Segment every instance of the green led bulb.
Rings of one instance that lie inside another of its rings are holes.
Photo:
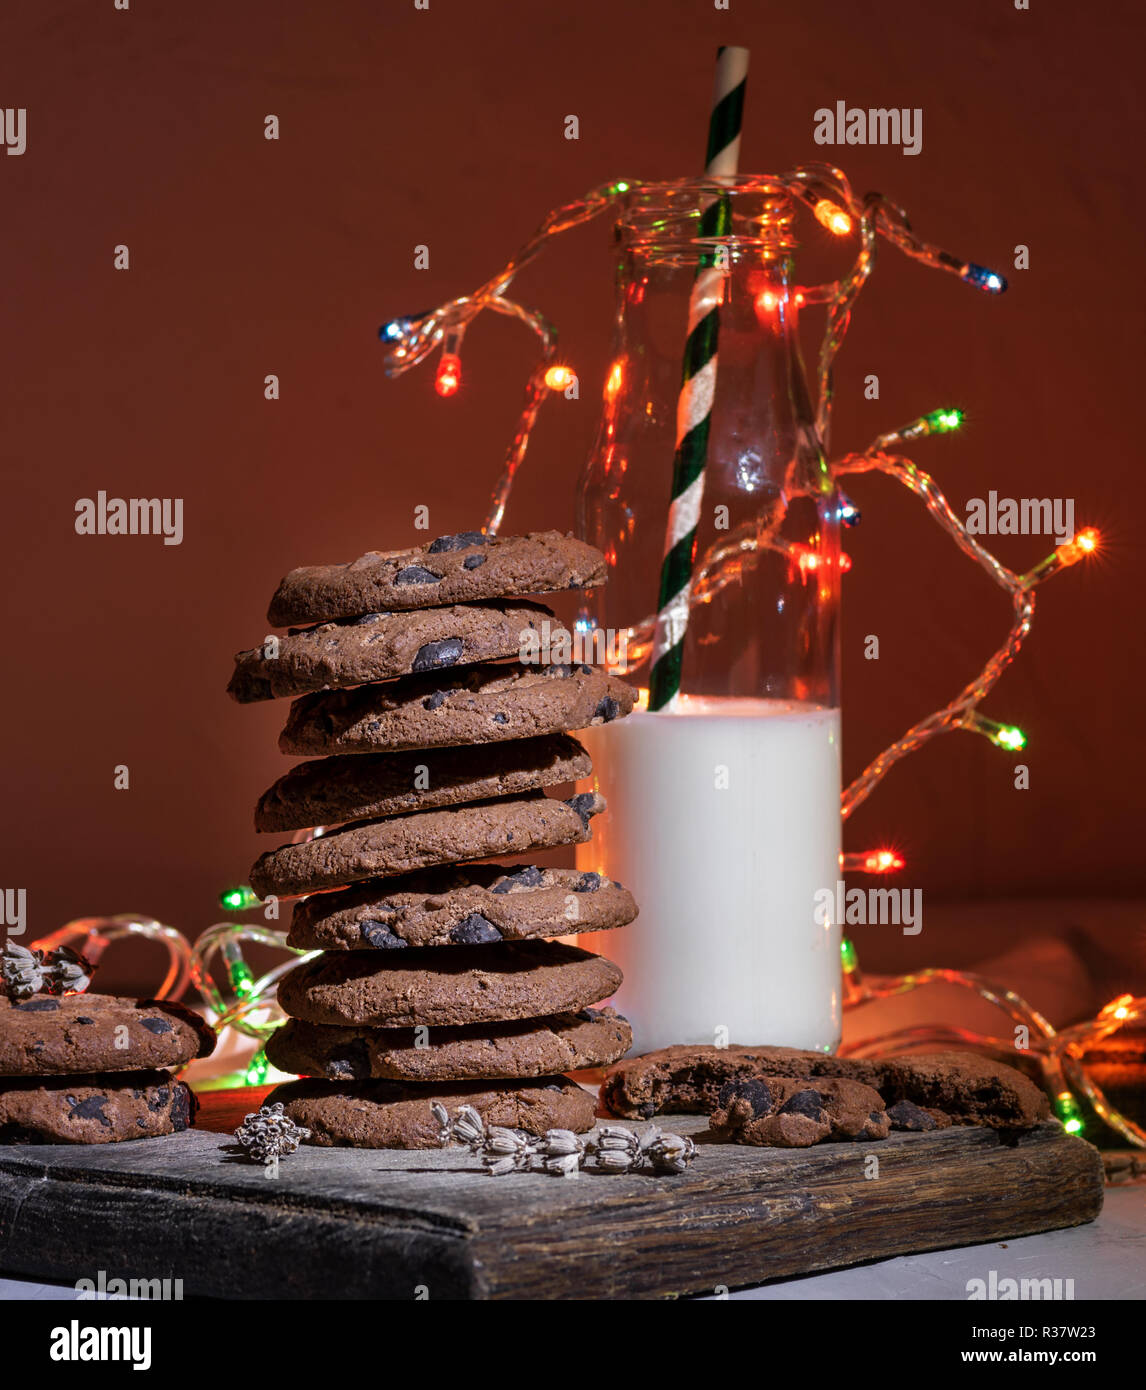
[[[263,1085],[269,1070],[269,1063],[264,1051],[260,1049],[251,1060],[244,1074],[244,1084],[250,1086]]]
[[[845,937],[841,942],[841,963],[845,972],[850,973],[856,969],[858,964],[858,957],[853,943]]]
[[[1067,1133],[1076,1134],[1083,1130],[1084,1125],[1073,1096],[1069,1091],[1063,1091],[1056,1096],[1054,1108]]]
[[[947,408],[934,410],[925,417],[931,430],[937,432],[948,432],[958,429],[964,421],[964,413],[961,409]]]
[[[261,900],[248,885],[240,885],[226,890],[220,894],[220,902],[223,908],[229,911],[243,911],[260,904]]]
[[[237,997],[243,998],[249,995],[254,982],[252,973],[244,961],[240,959],[229,963],[229,973],[231,985]]]

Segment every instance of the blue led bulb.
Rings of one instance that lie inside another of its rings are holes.
[[[967,283],[991,293],[996,294],[1004,292],[1008,286],[1004,277],[986,267],[969,262],[964,265],[960,274],[962,279]]]

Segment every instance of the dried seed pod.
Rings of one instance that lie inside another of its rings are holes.
[[[636,1158],[629,1153],[619,1149],[599,1149],[594,1157],[596,1167],[600,1171],[608,1173],[622,1173],[631,1171],[636,1165]]]
[[[47,955],[44,970],[45,984],[51,994],[81,993],[90,985],[94,967],[87,959],[67,946],[62,946]]]
[[[594,1141],[597,1152],[620,1152],[635,1158],[639,1156],[641,1149],[640,1139],[636,1133],[628,1129],[611,1126],[603,1126],[598,1130]]]
[[[585,1160],[585,1142],[577,1135],[567,1129],[550,1129],[538,1145],[544,1171],[554,1176],[577,1177]]]
[[[644,1151],[656,1174],[678,1174],[684,1172],[696,1156],[697,1150],[695,1143],[691,1138],[666,1132],[659,1135]]]
[[[44,988],[44,969],[43,960],[40,952],[30,950],[9,940],[0,949],[0,977],[6,993],[12,998],[19,1000],[30,998]]]
[[[439,1146],[444,1148],[449,1146],[453,1135],[453,1126],[446,1108],[438,1102],[431,1102],[431,1112],[437,1127],[437,1137]]]
[[[492,1176],[502,1176],[515,1171],[517,1164],[512,1156],[506,1156],[497,1159],[493,1159],[487,1155],[484,1159],[488,1173]]]
[[[234,1136],[247,1151],[252,1160],[266,1164],[276,1159],[296,1152],[302,1140],[311,1137],[311,1130],[297,1125],[285,1114],[283,1104],[279,1102],[271,1106],[263,1106],[259,1111],[247,1114],[242,1125],[234,1131]]]
[[[454,1138],[475,1152],[481,1147],[486,1137],[486,1126],[479,1112],[471,1106],[462,1105],[456,1113],[453,1128]]]
[[[547,1157],[544,1164],[545,1171],[554,1176],[569,1178],[576,1178],[580,1176],[581,1166],[583,1155],[575,1152],[557,1156]]]
[[[583,1155],[585,1147],[584,1142],[570,1130],[560,1129],[551,1129],[546,1132],[542,1145],[543,1152],[550,1157],[561,1157],[571,1155]]]
[[[536,1149],[533,1140],[521,1131],[495,1126],[490,1129],[483,1148],[483,1160],[492,1175],[496,1176],[511,1171],[528,1169],[536,1153]]]

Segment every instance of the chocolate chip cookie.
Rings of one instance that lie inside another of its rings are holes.
[[[638,693],[624,682],[588,665],[514,665],[474,665],[451,677],[411,676],[392,683],[304,696],[293,704],[278,744],[282,753],[305,756],[397,750],[495,742],[575,730],[609,722],[630,713]]]
[[[1049,1100],[1040,1088],[1018,1070],[969,1051],[897,1056],[880,1062],[878,1089],[890,1107],[905,1101],[934,1114],[947,1116],[954,1123],[980,1125],[998,1129],[1028,1129],[1051,1115]]]
[[[788,1077],[815,1082],[824,1077],[859,1081],[877,1091],[889,1108],[903,1101],[954,1123],[983,1125],[1000,1129],[1028,1129],[1049,1115],[1049,1102],[1041,1090],[1016,1069],[972,1053],[917,1054],[880,1060],[844,1058],[787,1048],[733,1046],[725,1047],[677,1045],[621,1063],[609,1073],[602,1088],[602,1101],[613,1114],[650,1119],[654,1114],[677,1111],[711,1114],[718,1108],[721,1089],[728,1082],[755,1078]],[[892,1127],[925,1128],[920,1122],[899,1124],[893,1114]],[[915,1121],[915,1111],[903,1111]]]
[[[266,1045],[268,1059],[281,1071],[339,1081],[378,1078],[426,1082],[535,1077],[609,1064],[631,1047],[632,1035],[627,1021],[610,1009],[584,1011],[504,1023],[426,1029],[422,1036],[407,1028],[360,1028],[317,1025],[291,1018],[271,1036]]]
[[[774,1076],[794,1077],[806,1080],[823,1076],[840,1076],[876,1086],[879,1070],[874,1062],[842,1059],[824,1054],[780,1047],[731,1045],[727,1047],[675,1045],[623,1062],[609,1072],[602,1088],[602,1100],[613,1114],[634,1118],[651,1118],[654,1114],[677,1112],[711,1114],[718,1108],[720,1093],[727,1082]]]
[[[548,623],[550,639],[556,642],[565,631],[551,610],[539,604],[516,601],[426,609],[411,613],[374,612],[292,631],[269,644],[238,653],[228,692],[237,702],[246,703],[344,687],[525,654],[525,633],[543,634],[543,623]]]
[[[308,1143],[321,1146],[348,1146],[368,1148],[435,1149],[440,1146],[438,1127],[430,1107],[435,1100],[451,1113],[464,1104],[477,1110],[488,1125],[519,1129],[540,1136],[552,1127],[584,1132],[593,1128],[595,1104],[592,1094],[565,1078],[556,1076],[539,1080],[456,1083],[437,1085],[374,1080],[333,1084],[322,1080],[301,1080],[280,1085],[267,1097],[266,1104],[282,1103],[289,1118],[312,1131]]]
[[[416,609],[523,594],[535,594],[600,585],[606,578],[606,561],[599,551],[569,535],[550,530],[517,537],[491,538],[475,531],[440,537],[421,548],[403,551],[369,552],[349,564],[296,568],[281,581],[268,610],[268,621],[274,626],[323,621],[377,611]]]
[[[285,845],[262,855],[252,868],[249,882],[259,897],[296,895],[379,877],[406,873],[426,867],[588,841],[590,817],[605,809],[605,800],[595,793],[582,793],[561,802],[538,791],[515,798],[506,798],[354,824],[302,844]]]
[[[810,1081],[795,1078],[757,1077],[726,1082],[719,1093],[717,1110],[710,1117],[710,1129],[720,1141],[760,1146],[805,1147],[827,1140],[881,1140],[887,1137],[892,1124],[879,1093],[861,1082],[839,1078]]]
[[[109,1143],[181,1132],[191,1126],[198,1105],[189,1087],[160,1069],[132,1073],[90,1074],[55,1077],[17,1077],[0,1079],[0,1143]]]
[[[447,867],[380,881],[371,881],[337,892],[314,894],[294,906],[287,944],[297,948],[336,951],[391,950],[425,946],[468,945],[590,932],[620,927],[635,919],[638,907],[628,890],[598,873],[524,865],[511,866],[472,865],[461,868]]]
[[[622,971],[608,960],[575,947],[552,941],[524,941],[467,947],[425,948],[399,953],[352,952],[328,954],[295,967],[279,982],[278,1001],[286,1014],[310,1023],[391,1028],[421,1025],[450,1027],[540,1017],[583,1009],[610,996],[622,982]]]
[[[591,774],[592,763],[585,749],[573,738],[564,734],[469,747],[324,758],[295,765],[261,796],[255,814],[256,830],[266,832],[288,831],[432,809],[448,805],[516,795],[543,787],[582,780]]]
[[[216,1040],[214,1031],[193,1011],[170,1001],[139,1001],[107,995],[82,993],[58,997],[38,995],[20,1002],[0,995],[0,1076],[42,1076],[100,1072],[117,1072],[182,1066],[195,1058],[211,1055]]]

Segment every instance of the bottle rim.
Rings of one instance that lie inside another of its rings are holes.
[[[720,178],[709,176],[661,181],[633,182],[623,195],[615,228],[616,239],[627,250],[651,259],[673,263],[694,262],[700,254],[722,248],[733,262],[751,256],[772,259],[794,252],[798,246],[791,232],[797,206],[788,188],[775,177],[764,175],[738,175]],[[728,199],[731,231],[716,236],[698,234],[703,213],[719,199]]]

